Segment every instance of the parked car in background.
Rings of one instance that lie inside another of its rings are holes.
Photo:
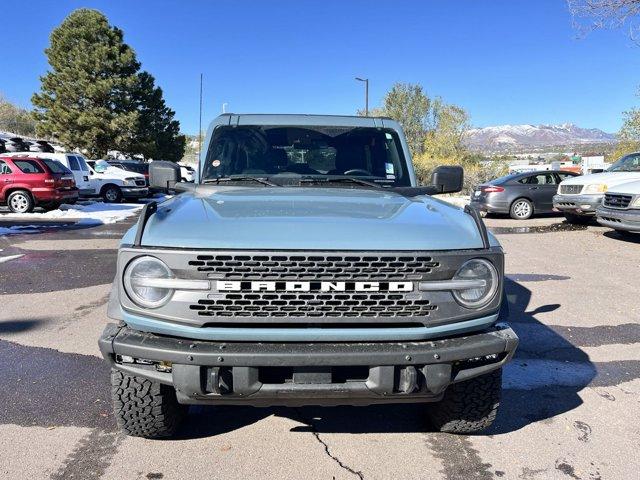
[[[136,199],[148,196],[148,190],[142,175],[114,168],[113,170],[107,172],[109,165],[99,165],[96,171],[90,166],[84,156],[77,152],[55,153],[33,152],[35,153],[14,153],[11,157],[31,156],[41,158],[50,158],[60,162],[72,172],[81,197],[91,198],[100,197],[107,203],[119,203],[123,198],[130,199]]]
[[[73,177],[81,197],[86,197],[95,196],[95,189],[90,181],[91,172],[83,156],[79,153],[74,152],[64,153],[36,152],[22,153],[13,155],[14,157],[23,156],[51,159],[59,162],[72,172]]]
[[[78,198],[78,192],[71,171],[55,160],[30,157],[22,157],[0,156],[0,204],[6,204],[13,213],[24,213],[31,212],[37,205],[49,211],[57,208],[63,203],[74,203]]]
[[[92,171],[91,178],[95,191],[102,197],[105,202],[112,203],[117,203],[124,199],[138,200],[136,199],[148,197],[149,191],[144,175],[112,166],[105,160],[88,161],[89,166]]]
[[[626,233],[631,232],[640,233],[640,181],[635,181],[629,183],[621,184],[611,188],[604,195],[603,204],[597,208],[596,213],[597,221],[602,225],[613,229],[620,233]]]
[[[553,198],[553,204],[555,208],[563,212],[568,222],[573,223],[584,223],[595,215],[597,209],[602,203],[606,192],[619,185],[640,179],[640,151],[623,157],[616,162],[605,172],[586,175],[576,178],[570,178],[563,181],[559,187],[557,195]]]
[[[553,198],[557,191],[558,184],[565,179],[576,177],[577,173],[566,171],[538,171],[536,172],[517,173],[500,177],[477,187],[471,197],[471,205],[486,213],[508,213],[513,219],[522,220],[530,218],[535,214],[548,213],[553,211]]]
[[[130,160],[107,160],[107,163],[112,166],[124,170],[141,174],[145,177],[147,188],[149,185],[149,164],[145,162],[141,162]]]

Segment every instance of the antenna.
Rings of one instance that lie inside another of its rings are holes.
[[[203,100],[202,102],[203,96],[203,75],[201,72],[200,77],[200,83],[199,106],[199,128],[198,139],[199,137],[198,144],[198,164],[200,164],[200,160],[202,148],[202,106]]]

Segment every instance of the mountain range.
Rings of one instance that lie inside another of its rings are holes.
[[[470,129],[466,134],[465,142],[471,150],[495,152],[520,151],[528,149],[538,150],[547,147],[561,146],[566,147],[595,144],[608,144],[615,143],[616,136],[596,128],[588,129],[579,127],[573,124],[562,124],[558,125],[504,125]]]

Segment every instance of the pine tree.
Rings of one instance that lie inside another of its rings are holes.
[[[70,14],[51,34],[49,47],[45,50],[51,69],[42,78],[41,92],[33,95],[32,102],[36,107],[35,115],[39,134],[55,138],[69,148],[87,150],[90,156],[100,158],[110,150],[119,150],[133,155],[141,154],[148,158],[159,158],[177,161],[183,155],[185,140],[179,133],[179,124],[174,118],[174,112],[165,105],[161,89],[155,86],[155,79],[148,72],[139,72],[140,65],[133,50],[123,40],[123,32],[110,24],[102,13],[89,9],[79,9]]]
[[[185,136],[180,134],[180,126],[178,121],[174,120],[175,112],[166,106],[161,88],[157,87],[153,76],[144,71],[138,74],[138,80],[133,95],[133,103],[138,115],[137,129],[132,138],[121,149],[124,153],[133,154],[141,154],[146,158],[179,161],[184,155],[186,140]]]
[[[37,108],[35,115],[38,120],[38,133],[54,137],[69,147],[88,150],[91,156],[98,157],[106,154],[107,150],[131,135],[137,122],[137,112],[130,108],[130,93],[136,84],[139,65],[132,49],[124,43],[122,31],[109,25],[107,18],[97,10],[79,9],[70,14],[51,34],[49,47],[45,51],[52,69],[42,77],[41,92],[33,95],[32,102]]]

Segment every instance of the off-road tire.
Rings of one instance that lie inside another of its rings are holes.
[[[438,431],[451,433],[466,434],[476,433],[489,427],[495,420],[500,402],[502,378],[502,370],[498,369],[487,374],[462,382],[451,385],[445,392],[443,400],[438,403],[428,405],[428,416],[432,424]]]
[[[127,435],[152,439],[169,437],[174,435],[186,415],[187,407],[178,403],[176,399],[175,390],[171,387],[113,369],[111,369],[111,388],[114,411],[118,425]]]
[[[567,223],[579,225],[583,225],[588,223],[590,222],[590,218],[589,216],[579,215],[568,213],[564,213],[564,217],[565,217]]]

